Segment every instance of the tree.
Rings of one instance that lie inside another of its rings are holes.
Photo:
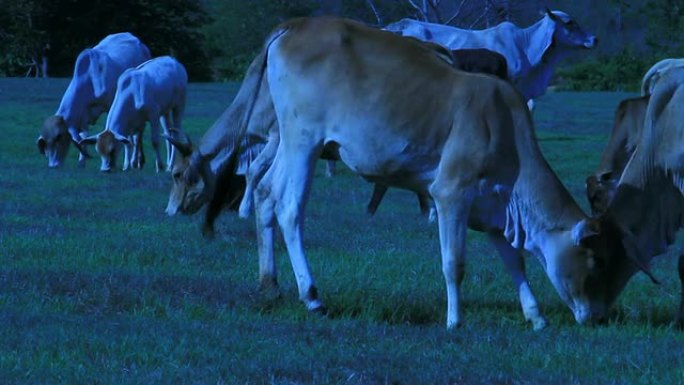
[[[51,64],[51,73],[56,76],[71,76],[77,54],[86,47],[92,47],[108,34],[127,31],[139,37],[152,51],[153,56],[171,54],[185,65],[192,80],[209,80],[211,74],[200,28],[210,20],[200,0],[122,0],[115,2],[100,0],[0,0],[0,5],[4,11],[0,17],[0,46],[4,55],[0,62],[0,71],[8,75],[19,75],[27,64],[40,61],[46,46],[50,47],[47,57]]]

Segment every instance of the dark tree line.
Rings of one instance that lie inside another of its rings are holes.
[[[71,76],[76,56],[84,48],[93,46],[109,33],[128,31],[139,37],[150,49],[154,56],[171,54],[185,64],[191,77],[197,80],[209,80],[210,71],[201,28],[211,20],[200,0],[121,0],[117,1],[95,0],[0,0],[0,73],[17,76],[27,72],[32,66],[46,63],[49,76]]]
[[[93,46],[107,34],[124,31],[131,31],[147,44],[155,56],[169,54],[175,56],[187,67],[191,81],[239,79],[261,45],[264,37],[276,24],[293,17],[326,14],[341,15],[363,21],[373,26],[383,26],[404,17],[408,17],[472,29],[487,28],[506,20],[525,27],[538,19],[545,8],[564,10],[575,17],[585,29],[599,35],[600,43],[598,49],[571,58],[568,63],[593,62],[582,76],[591,77],[595,66],[605,66],[603,76],[609,76],[615,69],[604,63],[611,63],[619,70],[628,65],[632,74],[619,73],[620,77],[634,77],[652,61],[665,56],[684,56],[684,0],[399,0],[123,0],[114,2],[101,0],[0,0],[0,75],[12,76],[41,75],[45,69],[49,76],[70,76],[76,56],[85,47]],[[611,82],[602,82],[593,87],[613,87]],[[565,76],[577,76],[567,72]]]

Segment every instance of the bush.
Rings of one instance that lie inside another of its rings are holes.
[[[613,56],[605,56],[557,70],[557,79],[558,89],[576,91],[639,91],[642,77],[651,65],[657,61],[652,55],[639,55],[629,49],[625,49]]]

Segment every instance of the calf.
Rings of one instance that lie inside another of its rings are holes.
[[[158,172],[165,168],[159,152],[160,124],[166,134],[172,126],[180,131],[185,105],[187,82],[187,74],[185,68],[175,59],[169,56],[163,56],[148,61],[135,68],[125,71],[119,79],[115,98],[103,132],[85,139],[81,143],[96,144],[96,148],[102,159],[101,171],[110,171],[113,166],[117,142],[124,143],[132,153],[133,143],[128,139],[138,134],[137,140],[141,142],[142,135],[146,122],[149,121],[151,126],[151,141],[156,154],[156,168]],[[167,162],[171,169],[174,157],[174,151],[172,147],[168,152]],[[129,166],[129,158],[127,155],[123,169],[127,170]],[[140,159],[143,154],[133,155],[133,160]]]

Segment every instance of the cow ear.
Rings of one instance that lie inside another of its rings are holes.
[[[170,128],[167,134],[163,134],[163,137],[179,151],[184,157],[188,157],[192,154],[193,148],[191,141],[189,137],[186,133],[181,131],[174,128]]]
[[[595,235],[599,234],[600,230],[600,224],[598,220],[586,218],[580,221],[573,227],[572,232],[572,236],[573,242],[575,246],[579,246],[585,238]]]
[[[623,234],[622,243],[626,253],[627,257],[642,271],[649,277],[654,284],[660,285],[660,281],[656,278],[650,270],[649,266],[642,261],[643,251],[642,253],[640,249],[636,237],[629,230],[625,229],[621,229]]]
[[[36,144],[41,155],[45,155],[46,142],[45,139],[41,136],[40,135],[36,141]]]

